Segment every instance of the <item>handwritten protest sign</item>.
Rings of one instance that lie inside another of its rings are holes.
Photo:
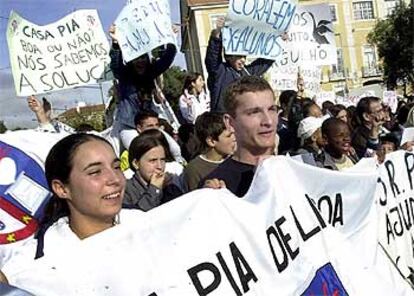
[[[378,180],[377,197],[379,208],[379,224],[380,228],[379,235],[379,241],[405,278],[414,277],[414,259],[413,254],[414,246],[414,242],[413,238],[414,234],[414,213],[413,209],[414,203],[413,192],[414,154],[402,151],[388,154],[384,163],[380,168],[380,177]]]
[[[382,95],[383,101],[382,99],[383,103],[390,107],[392,112],[396,112],[398,104],[397,94],[396,91],[390,91],[386,90],[384,91],[383,92],[383,97]]]
[[[297,89],[297,79],[298,67],[291,65],[279,67],[273,65],[269,71],[270,79],[270,83],[274,89],[278,90],[282,90]],[[306,96],[312,96],[316,94],[320,91],[320,84],[321,70],[319,67],[315,67],[307,65],[300,70],[301,75],[304,81],[304,85],[306,92]]]
[[[296,1],[292,0],[277,1],[267,0],[230,0],[229,7],[226,23],[227,26],[222,30],[223,44],[226,54],[248,55],[252,57],[261,57],[269,59],[274,59],[282,53],[281,40],[280,34],[287,31],[291,22],[296,9]]]
[[[109,64],[109,46],[96,10],[80,10],[66,16],[57,22],[44,26],[39,26],[24,19],[12,11],[9,20],[7,31],[7,40],[9,48],[10,58],[17,96],[25,96],[71,88],[87,84],[96,83],[101,77],[107,64]]]
[[[124,61],[128,62],[140,56],[149,52],[153,49],[159,46],[170,43],[175,45],[176,41],[172,28],[169,3],[167,0],[141,0],[139,1],[129,1],[117,18],[115,22],[117,28],[116,34],[122,53]]]
[[[336,64],[337,58],[335,39],[331,18],[329,5],[325,4],[317,5],[304,5],[298,6],[292,20],[288,33],[289,38],[281,43],[283,51],[277,58],[275,62],[276,66],[296,65],[301,67],[306,64],[317,65],[327,65]]]

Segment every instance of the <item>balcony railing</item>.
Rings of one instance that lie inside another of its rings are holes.
[[[363,79],[364,78],[380,76],[382,75],[382,73],[381,69],[377,66],[375,67],[362,67],[361,70]]]

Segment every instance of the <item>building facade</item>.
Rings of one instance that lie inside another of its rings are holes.
[[[376,24],[377,19],[386,18],[401,0],[333,0],[329,1],[319,0],[298,1],[300,5],[311,5],[325,3],[329,4],[334,27],[337,50],[337,64],[323,67],[321,80],[322,89],[337,92],[360,87],[369,81],[380,80],[382,75],[375,47],[367,43],[367,36]],[[200,72],[207,76],[204,61],[209,35],[214,26],[216,18],[226,14],[229,1],[213,0],[181,0],[181,16],[183,25],[182,38],[182,50],[185,54],[188,70]]]

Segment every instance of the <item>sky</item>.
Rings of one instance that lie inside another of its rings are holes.
[[[126,0],[14,0],[0,0],[0,120],[4,121],[8,128],[23,127],[36,127],[35,117],[27,106],[26,98],[17,97],[15,92],[13,78],[11,72],[6,36],[6,31],[9,14],[12,10],[16,11],[20,16],[33,23],[40,25],[44,25],[55,22],[77,9],[97,9],[105,32],[107,32],[110,25],[114,21],[126,2]],[[96,85],[92,85],[74,90],[59,91],[46,96],[52,103],[56,113],[62,112],[62,110],[77,106],[76,103],[82,101],[88,104],[102,103],[101,90]],[[179,0],[170,0],[172,23],[180,23],[179,8]],[[183,54],[178,53],[173,63],[185,69],[185,62]],[[102,85],[105,96],[111,84],[107,83]],[[179,43],[181,38],[177,38]]]

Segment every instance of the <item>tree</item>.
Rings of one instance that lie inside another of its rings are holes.
[[[413,64],[414,58],[414,32],[413,28],[414,8],[412,4],[407,6],[402,0],[393,13],[386,19],[378,21],[373,30],[368,34],[368,41],[377,47],[379,57],[382,61],[384,74],[384,78],[389,88],[395,88],[399,81],[407,82],[413,86],[414,84],[414,68]]]
[[[178,102],[179,97],[183,94],[183,88],[184,80],[186,76],[186,72],[178,66],[173,66],[163,74],[164,82],[163,92],[166,98],[175,111],[177,110]]]
[[[5,124],[4,125],[4,121],[0,120],[0,134],[4,133],[8,130]]]

